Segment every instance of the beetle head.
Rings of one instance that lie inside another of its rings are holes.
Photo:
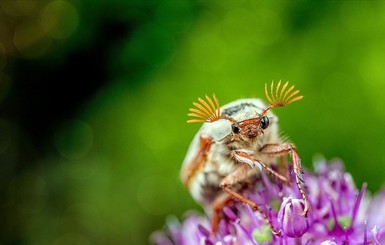
[[[215,95],[214,94],[212,99],[206,95],[206,101],[200,98],[198,98],[199,103],[195,101],[193,104],[196,108],[190,108],[190,113],[187,115],[195,118],[186,121],[189,123],[196,122],[205,122],[212,123],[221,119],[227,120],[230,122],[232,134],[232,140],[238,140],[238,139],[250,141],[256,139],[258,135],[262,135],[264,131],[269,125],[269,119],[267,116],[268,111],[272,108],[278,107],[282,107],[299,100],[303,98],[303,95],[298,95],[299,90],[293,91],[294,85],[288,87],[289,83],[287,81],[281,88],[281,82],[280,80],[275,88],[274,82],[271,83],[269,92],[267,84],[265,84],[265,95],[270,104],[260,113],[256,113],[256,117],[249,118],[239,121],[236,120],[232,117],[221,114],[219,103]]]
[[[263,135],[264,131],[269,125],[269,118],[266,116],[261,116],[259,113],[259,116],[241,121],[237,122],[233,122],[232,126],[232,141],[240,139],[244,141],[252,141],[256,139],[258,135]]]

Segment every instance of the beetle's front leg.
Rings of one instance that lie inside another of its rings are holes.
[[[253,168],[255,167],[259,167],[261,171],[262,167],[274,176],[279,179],[283,182],[288,185],[290,185],[290,181],[284,176],[283,176],[275,171],[267,165],[261,161],[258,160],[251,156],[245,151],[240,150],[236,150],[231,153],[231,156],[236,162],[246,164]]]
[[[206,161],[208,154],[213,143],[213,141],[210,137],[206,137],[200,136],[199,140],[200,140],[199,150],[192,160],[189,162],[184,166],[183,167],[181,171],[181,177],[182,181],[186,186],[190,186],[190,185],[192,181],[195,176],[204,165]]]
[[[262,147],[260,151],[261,153],[276,156],[287,154],[290,154],[293,164],[293,168],[295,175],[296,179],[296,183],[301,194],[302,198],[305,203],[305,207],[303,212],[303,216],[306,217],[308,212],[310,208],[307,196],[303,188],[301,183],[304,183],[302,176],[303,170],[302,172],[301,162],[300,158],[293,145],[292,145],[288,143],[284,143],[280,144],[268,144]]]
[[[237,192],[230,187],[240,182],[242,182],[242,180],[246,178],[247,174],[250,170],[250,167],[246,165],[242,165],[233,172],[224,178],[220,186],[225,192],[235,199],[248,205],[255,211],[258,211],[262,216],[266,223],[270,226],[272,233],[276,235],[280,235],[280,231],[277,230],[270,221],[267,215],[264,211],[264,210],[251,200],[243,196]]]

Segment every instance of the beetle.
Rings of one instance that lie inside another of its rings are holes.
[[[189,109],[189,116],[194,117],[186,122],[191,123],[199,122],[203,124],[191,143],[181,168],[181,179],[183,183],[189,190],[193,198],[204,207],[207,212],[212,215],[212,232],[217,232],[222,210],[229,201],[234,199],[247,204],[255,211],[259,212],[270,227],[273,234],[279,235],[279,231],[272,225],[263,209],[254,202],[240,194],[243,188],[255,180],[255,176],[259,175],[262,170],[266,171],[284,183],[289,185],[288,177],[277,172],[272,167],[278,157],[283,158],[287,155],[291,156],[296,183],[304,203],[303,216],[307,217],[309,206],[307,195],[303,186],[301,161],[294,145],[283,139],[279,134],[277,117],[271,112],[271,108],[282,107],[304,98],[298,94],[299,90],[294,90],[294,85],[289,86],[288,82],[282,84],[280,80],[275,87],[273,81],[269,87],[265,83],[265,94],[269,104],[265,104],[261,99],[252,98],[246,99],[240,99],[220,107],[218,100],[215,95],[211,98],[206,95],[206,100],[198,98],[198,102],[193,103],[194,107]]]

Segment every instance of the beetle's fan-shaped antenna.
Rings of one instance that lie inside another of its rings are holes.
[[[281,89],[281,81],[279,81],[275,89],[274,86],[274,82],[271,83],[270,90],[270,94],[269,96],[268,87],[266,83],[265,86],[265,93],[266,97],[271,105],[269,106],[272,107],[282,107],[299,100],[303,98],[303,96],[301,95],[296,95],[301,91],[297,90],[293,91],[294,87],[294,85],[288,87],[289,83],[290,82],[286,82]]]
[[[191,108],[189,109],[190,113],[189,112],[188,116],[195,117],[194,119],[191,119],[187,121],[188,123],[199,122],[213,122],[218,120],[221,118],[220,113],[220,108],[218,100],[214,94],[213,97],[213,101],[209,96],[205,95],[206,101],[200,98],[198,98],[199,103],[197,102],[193,102],[194,107],[196,108]]]

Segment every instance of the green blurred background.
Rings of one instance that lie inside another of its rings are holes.
[[[301,89],[304,99],[285,108],[274,110],[280,119],[281,128],[297,146],[305,166],[312,170],[312,157],[319,152],[329,159],[335,157],[342,158],[358,186],[367,181],[372,192],[378,191],[384,181],[385,159],[385,100],[383,96],[385,86],[385,1],[315,1],[307,0],[285,1],[185,1],[153,0],[149,1],[111,0],[0,0],[0,196],[1,244],[147,244],[152,231],[162,228],[168,215],[173,214],[180,218],[186,210],[199,209],[179,181],[179,169],[189,144],[200,124],[186,125],[188,107],[199,96],[215,93],[222,104],[244,97],[264,97],[263,88],[265,82],[288,80]]]

